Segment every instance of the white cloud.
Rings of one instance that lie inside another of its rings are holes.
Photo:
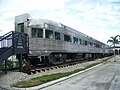
[[[33,18],[43,18],[53,20],[64,24],[82,32],[97,39],[106,43],[106,40],[110,38],[109,37],[113,36],[117,34],[120,34],[119,29],[120,31],[120,9],[119,0],[118,1],[116,0],[2,0],[2,2],[0,6],[1,10],[0,11],[0,30],[2,30],[2,32],[0,32],[0,35],[9,31],[14,30],[14,17],[17,15],[25,13],[30,13]]]

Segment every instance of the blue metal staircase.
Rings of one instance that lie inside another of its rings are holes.
[[[7,57],[8,58],[12,55],[19,55],[17,56],[26,55],[29,53],[29,39],[27,34],[19,32],[12,31],[0,37],[0,63],[3,63],[6,59],[7,61]]]
[[[11,56],[13,53],[12,48],[0,48],[0,63],[1,63]]]

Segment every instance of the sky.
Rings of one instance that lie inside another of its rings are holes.
[[[107,41],[111,36],[120,35],[120,0],[0,0],[0,36],[10,31],[14,31],[15,30],[14,27],[15,16],[26,13],[29,13],[33,19],[47,19],[62,23],[63,24],[68,26],[96,39],[104,43],[107,43]]]

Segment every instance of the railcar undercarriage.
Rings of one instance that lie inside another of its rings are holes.
[[[31,64],[34,66],[36,66],[38,64],[42,64],[50,66],[51,65],[58,65],[62,64],[66,62],[81,61],[88,61],[93,60],[98,58],[102,58],[106,56],[110,56],[112,54],[108,54],[96,53],[62,53],[58,52],[60,53],[52,53],[48,56],[41,56],[40,58],[37,56],[35,56],[29,57],[30,63]]]

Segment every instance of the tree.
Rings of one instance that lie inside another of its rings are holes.
[[[113,45],[115,49],[115,45],[120,43],[119,39],[117,38],[120,37],[120,35],[116,35],[115,37],[110,37],[110,39],[106,42],[109,43],[109,42],[112,43],[111,47]]]
[[[117,35],[113,37],[109,37],[111,38],[106,42],[108,43],[112,43],[111,46],[113,46],[114,50],[117,43],[118,45],[120,42],[118,38],[120,38],[120,35]],[[115,55],[115,49],[114,51],[114,57]]]

